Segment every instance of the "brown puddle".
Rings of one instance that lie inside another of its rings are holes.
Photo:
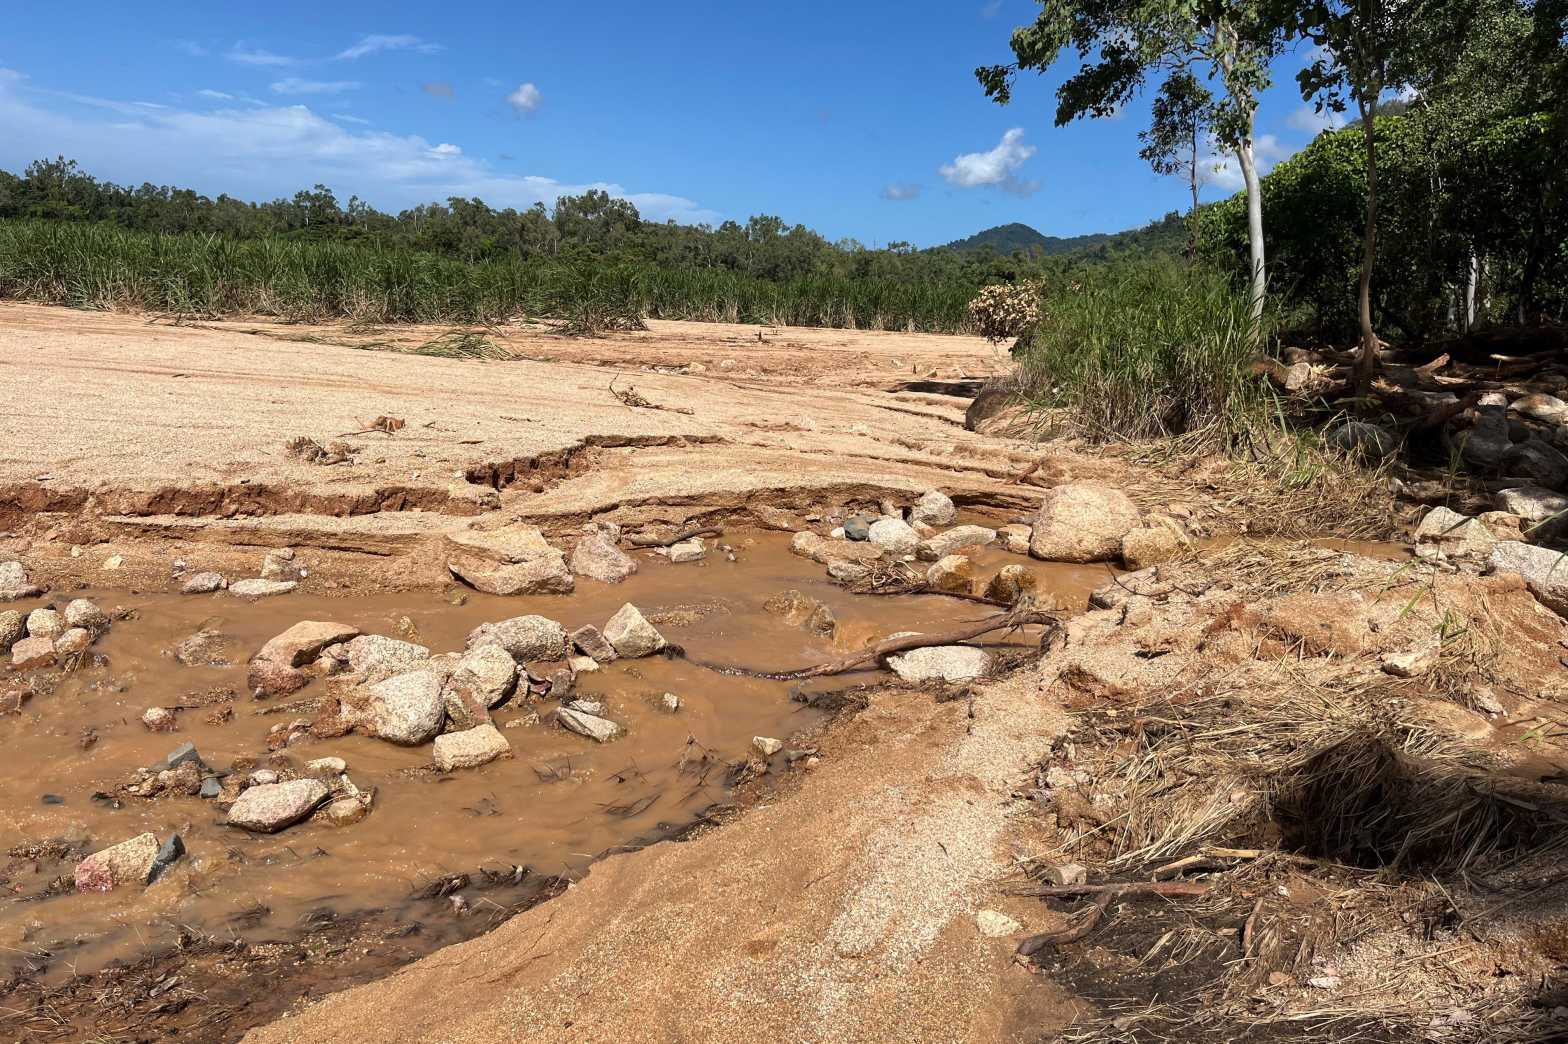
[[[265,641],[302,619],[330,620],[427,645],[435,653],[462,649],[466,634],[480,623],[536,612],[572,627],[603,624],[625,601],[638,605],[668,639],[698,658],[762,669],[788,669],[823,662],[898,630],[939,630],[990,614],[990,607],[937,596],[857,597],[827,580],[821,566],[789,553],[787,533],[730,534],[738,562],[711,551],[704,562],[679,564],[640,554],[641,572],[617,586],[583,580],[570,596],[500,598],[469,592],[466,605],[450,605],[442,592],[339,598],[295,594],[249,603],[225,594],[193,596],[79,592],[103,605],[136,609],[93,646],[109,663],[65,675],[57,688],[0,720],[0,853],[58,838],[72,842],[70,854],[11,863],[3,886],[13,899],[0,910],[0,970],[52,977],[89,973],[107,962],[175,943],[186,931],[250,941],[283,938],[308,920],[400,906],[433,881],[483,868],[577,877],[598,854],[672,835],[725,797],[731,768],[748,759],[753,736],[788,737],[823,720],[823,713],[792,699],[789,683],[720,675],[683,661],[659,658],[623,661],[578,676],[574,697],[599,699],[627,734],[603,746],[560,729],[550,720],[555,701],[509,701],[493,714],[515,757],[443,776],[431,767],[431,747],[404,748],[360,736],[308,741],[283,751],[297,770],[316,757],[341,756],[355,785],[378,788],[369,818],[342,828],[311,819],[270,837],[224,826],[219,808],[195,796],[97,800],[189,740],[212,768],[225,769],[237,758],[266,759],[269,728],[308,714],[281,709],[324,690],[320,681],[287,699],[257,702],[245,692],[245,662]],[[97,894],[49,891],[50,882],[71,872],[78,855],[151,831],[161,840],[178,831],[189,854],[151,886]],[[1106,566],[1070,566],[1031,561],[993,547],[974,557],[979,575],[988,576],[1003,564],[1026,563],[1063,608],[1078,609],[1109,574]],[[769,596],[795,588],[832,607],[839,621],[837,640],[818,638],[762,609]],[[230,668],[181,667],[168,652],[215,617],[234,641]],[[180,711],[177,733],[150,734],[138,720],[145,707],[199,705]],[[886,677],[869,671],[813,682],[810,691],[822,691]],[[660,707],[665,692],[680,696],[677,713]],[[787,753],[779,753],[767,770],[787,772]],[[543,722],[506,728],[535,711]],[[399,632],[405,616],[418,633]],[[84,748],[85,729],[98,737]]]

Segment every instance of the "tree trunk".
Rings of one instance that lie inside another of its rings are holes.
[[[1371,310],[1371,281],[1376,252],[1377,214],[1377,181],[1374,120],[1377,100],[1382,85],[1372,84],[1358,96],[1364,136],[1367,184],[1367,197],[1362,261],[1359,284],[1359,309],[1361,340],[1361,352],[1355,367],[1356,394],[1364,396],[1368,392],[1377,362],[1378,340],[1373,326]]]
[[[1196,120],[1193,125],[1190,149],[1189,178],[1192,207],[1189,225],[1189,263],[1196,263],[1199,246],[1200,232],[1199,188],[1198,167],[1199,162],[1198,139],[1198,130]]]
[[[1254,117],[1249,113],[1247,133],[1237,148],[1237,155],[1242,170],[1246,191],[1250,263],[1251,309],[1254,343],[1260,340],[1266,288],[1265,251],[1261,202],[1261,187],[1256,168],[1253,147],[1253,135]]]

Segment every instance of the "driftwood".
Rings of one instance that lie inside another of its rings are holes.
[[[704,526],[684,529],[669,538],[646,536],[625,536],[625,542],[633,548],[668,547],[688,539],[701,536],[721,536],[723,532],[721,527]]]
[[[634,386],[628,385],[626,390],[616,390],[613,378],[609,387],[610,392],[625,405],[632,408],[639,408],[657,410],[687,415],[693,415],[694,411],[690,408],[666,406],[653,403],[645,397],[638,393]]]
[[[736,665],[717,664],[686,658],[695,665],[726,674],[784,681],[801,680],[844,673],[876,663],[888,656],[920,648],[958,644],[997,630],[1013,630],[1033,624],[1047,627],[1047,635],[1057,630],[1059,625],[1055,615],[1027,606],[1020,606],[1008,612],[994,615],[953,630],[937,634],[924,634],[884,640],[860,651],[833,661],[795,670],[775,671],[756,670]]]
[[[1096,928],[1112,902],[1120,896],[1130,894],[1153,894],[1171,897],[1197,897],[1206,894],[1210,886],[1187,882],[1122,882],[1093,885],[1087,884],[1056,886],[1044,886],[1015,894],[1050,896],[1096,895],[1095,902],[1078,921],[1064,929],[1036,934],[1023,940],[1015,951],[1019,958],[1030,958],[1045,948],[1080,941]]]

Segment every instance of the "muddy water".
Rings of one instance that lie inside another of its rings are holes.
[[[719,675],[676,659],[623,660],[578,677],[576,696],[600,700],[627,734],[603,746],[555,727],[548,714],[556,703],[512,700],[493,713],[515,757],[451,775],[434,772],[429,745],[408,749],[359,736],[307,741],[282,752],[294,767],[328,755],[342,757],[359,788],[377,787],[374,809],[361,823],[336,828],[317,819],[268,837],[227,827],[213,803],[184,795],[98,799],[189,740],[209,766],[225,770],[237,759],[266,759],[269,728],[310,713],[288,709],[328,690],[323,680],[284,700],[256,702],[245,693],[245,660],[268,639],[301,619],[334,620],[373,633],[412,638],[437,653],[462,649],[466,633],[481,623],[536,612],[572,627],[601,624],[627,600],[640,606],[667,638],[701,659],[781,670],[822,662],[898,630],[939,630],[989,614],[988,607],[937,596],[857,597],[827,581],[820,566],[790,554],[785,534],[731,534],[738,561],[713,553],[702,563],[675,564],[644,554],[639,574],[615,587],[582,580],[573,596],[502,599],[470,592],[459,607],[441,591],[381,597],[327,597],[293,594],[249,604],[232,597],[83,591],[102,605],[134,608],[136,618],[119,621],[94,647],[108,662],[62,676],[57,688],[0,720],[0,850],[60,838],[88,852],[146,832],[181,835],[189,855],[152,886],[98,895],[46,894],[49,881],[71,871],[76,855],[13,868],[4,886],[13,898],[44,897],[0,906],[0,965],[47,949],[53,970],[81,972],[175,938],[181,927],[253,940],[279,936],[310,912],[378,909],[447,874],[524,865],[540,873],[577,875],[600,853],[669,833],[724,797],[729,767],[747,759],[753,736],[788,737],[820,720],[781,683]],[[1081,607],[1107,569],[1038,563],[992,548],[975,562],[984,577],[1005,563],[1027,563],[1063,607]],[[817,638],[762,609],[769,596],[793,587],[831,606],[840,621],[836,639]],[[181,667],[169,653],[181,639],[214,624],[234,639],[229,667]],[[175,734],[149,734],[138,718],[147,706],[183,707]],[[878,679],[876,671],[815,682],[818,690]],[[672,715],[659,705],[664,692],[678,694],[682,706]],[[789,771],[781,753],[766,771]]]

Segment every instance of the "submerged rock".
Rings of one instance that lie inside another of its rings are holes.
[[[926,561],[936,561],[954,553],[963,548],[987,546],[995,541],[998,535],[996,530],[977,525],[963,525],[933,535],[920,544],[917,554],[920,559]]]
[[[975,581],[975,573],[972,561],[967,556],[951,554],[944,557],[929,567],[926,576],[929,589],[946,593],[968,595],[973,593]]]
[[[75,868],[74,883],[78,893],[107,892],[126,884],[145,884],[150,879],[160,848],[156,836],[149,832],[91,854],[81,861]]]
[[[989,581],[984,592],[985,596],[1008,605],[1014,605],[1024,594],[1036,592],[1038,586],[1038,579],[1035,574],[1022,565],[1012,564],[1002,567]]]
[[[1110,560],[1120,557],[1123,537],[1140,523],[1139,509],[1124,493],[1110,487],[1092,483],[1070,483],[1053,488],[1046,494],[1032,527],[1030,555],[1043,560],[1081,563]]]
[[[237,643],[233,638],[216,629],[202,629],[186,637],[174,647],[173,656],[177,663],[189,667],[227,667],[232,665]]]
[[[228,813],[228,825],[259,833],[274,833],[302,820],[326,800],[330,792],[326,784],[318,779],[298,779],[286,782],[252,786],[243,791]]]
[[[562,726],[573,732],[601,743],[611,741],[620,731],[620,727],[613,721],[566,707],[560,707],[555,716]]]
[[[434,763],[439,770],[447,772],[459,769],[474,768],[502,757],[510,756],[512,752],[509,744],[498,730],[490,723],[485,724],[463,731],[447,733],[435,739],[433,751]]]
[[[361,636],[358,629],[345,624],[323,621],[300,621],[268,641],[257,653],[256,657],[278,661],[292,667],[302,667],[312,662],[329,646],[350,641]]]
[[[634,605],[626,602],[604,627],[604,636],[621,657],[636,658],[651,655],[663,649],[666,643],[662,636]]]
[[[795,534],[791,542],[792,553],[830,567],[838,563],[874,562],[882,558],[882,549],[869,543],[834,540],[809,531],[803,531]]]
[[[907,682],[917,683],[937,680],[953,682],[973,680],[985,674],[991,667],[992,657],[984,650],[967,646],[932,646],[892,655],[887,658],[887,665],[898,677]]]
[[[598,628],[592,625],[585,625],[572,632],[571,641],[573,646],[595,662],[599,664],[609,663],[618,658],[618,653]]]
[[[290,581],[259,579],[244,579],[230,584],[228,588],[229,593],[238,597],[257,598],[273,596],[288,593],[296,589],[298,585],[297,581]]]
[[[752,745],[755,750],[764,757],[770,757],[783,748],[783,742],[773,737],[753,736]]]
[[[701,560],[706,557],[706,547],[700,537],[693,537],[677,543],[659,552],[674,563],[684,563]]]
[[[1029,525],[1015,523],[1003,526],[998,531],[998,537],[1007,551],[1014,554],[1028,555],[1032,529]]]

